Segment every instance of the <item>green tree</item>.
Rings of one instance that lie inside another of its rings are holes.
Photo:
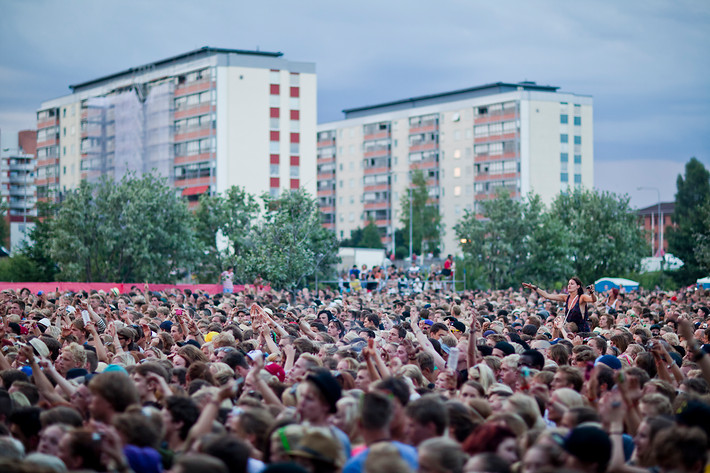
[[[475,287],[501,288],[505,287],[518,286],[522,280],[534,280],[541,284],[549,284],[565,277],[564,273],[569,267],[568,248],[568,235],[559,223],[546,212],[539,196],[531,195],[524,201],[512,199],[507,191],[503,190],[493,199],[481,202],[481,213],[483,218],[478,218],[475,213],[468,211],[454,228],[464,253],[468,277]]]
[[[568,194],[559,194],[552,204],[550,211],[570,233],[570,253],[573,273],[568,276],[577,275],[586,285],[603,276],[616,276],[634,271],[638,266],[642,257],[648,252],[648,244],[645,240],[643,230],[639,227],[636,214],[629,205],[629,197],[611,193],[582,189],[576,189]]]
[[[380,232],[373,219],[370,220],[364,229],[358,228],[352,231],[350,238],[342,240],[339,245],[342,247],[369,248],[383,249],[384,248],[381,237]]]
[[[706,231],[701,233],[696,234],[696,239],[695,256],[698,263],[699,269],[706,273],[710,270],[710,233],[706,230],[710,228],[710,199],[709,199],[698,209],[701,217],[701,221]]]
[[[148,174],[138,178],[130,174],[117,183],[104,178],[99,184],[83,183],[62,202],[55,218],[50,221],[50,255],[58,264],[61,270],[59,277],[63,279],[88,281],[149,282],[171,282],[178,279],[181,271],[189,267],[196,260],[197,242],[195,235],[193,217],[186,204],[163,179]]]
[[[321,216],[314,198],[304,191],[300,189],[283,193],[279,198],[273,198],[268,195],[262,196],[265,210],[262,220],[252,227],[252,245],[237,256],[236,269],[242,272],[245,279],[260,276],[276,288],[289,290],[294,296],[296,290],[304,286],[318,271],[322,271],[338,261],[337,251],[338,245],[335,233],[321,226]]]
[[[401,216],[400,221],[404,230],[405,246],[409,247],[410,207],[411,198],[412,230],[413,251],[417,253],[430,252],[438,255],[440,251],[439,246],[443,230],[438,205],[430,202],[429,193],[425,175],[421,170],[417,170],[412,173],[412,184],[409,192],[403,195],[401,201]]]
[[[685,284],[689,284],[693,282],[699,277],[705,276],[704,272],[709,268],[697,258],[696,247],[699,239],[708,234],[708,228],[703,221],[705,217],[704,212],[699,211],[710,198],[710,174],[703,164],[693,157],[685,166],[685,177],[678,175],[677,180],[677,188],[673,218],[676,227],[670,229],[667,233],[669,252],[683,261],[684,265],[677,273],[679,280]]]
[[[240,187],[233,186],[221,195],[214,195],[204,194],[200,197],[199,204],[195,212],[197,238],[200,242],[201,262],[196,272],[200,280],[206,282],[213,282],[217,280],[221,272],[228,266],[233,265],[236,255],[244,250],[249,244],[251,222],[259,215],[259,205],[255,197]]]
[[[58,266],[50,254],[50,249],[52,238],[51,222],[58,210],[58,205],[51,202],[38,202],[36,207],[37,209],[37,217],[33,218],[34,224],[29,231],[27,240],[22,245],[19,250],[19,254],[27,259],[26,261],[29,266],[28,271],[33,276],[24,275],[32,279],[24,279],[27,281],[41,281],[45,282],[54,281],[59,270]],[[20,276],[15,276],[15,280],[19,280]]]

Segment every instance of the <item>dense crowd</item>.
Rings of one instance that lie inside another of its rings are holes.
[[[692,289],[673,292],[596,294],[573,277],[564,292],[546,292],[531,283],[505,291],[455,293],[443,287],[415,292],[306,290],[291,294],[262,289],[216,294],[175,290],[156,292],[146,285],[128,292],[31,293],[28,289],[0,292],[0,472],[117,471],[121,472],[242,473],[439,473],[580,471],[585,472],[709,472],[710,382],[710,292]]]

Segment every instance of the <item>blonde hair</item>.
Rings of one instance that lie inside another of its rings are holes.
[[[576,391],[572,389],[568,388],[561,388],[555,390],[552,395],[556,396],[558,401],[567,408],[578,407],[584,406],[584,399],[582,395]]]
[[[545,423],[541,416],[539,408],[536,401],[530,396],[520,393],[515,393],[514,395],[507,399],[507,403],[515,413],[519,415],[525,422],[529,429],[538,428],[545,428]]]
[[[137,364],[135,359],[130,352],[120,352],[122,353],[115,354],[113,358],[118,360],[119,362],[113,364],[118,364],[125,367],[129,366],[133,366]]]
[[[397,376],[404,377],[411,379],[415,386],[420,387],[424,385],[424,380],[423,375],[420,368],[415,365],[408,364],[399,368],[397,372]]]
[[[226,347],[231,347],[236,348],[236,342],[234,337],[232,333],[228,331],[224,331],[213,336],[212,341],[215,348]]]
[[[479,363],[469,369],[469,379],[479,382],[486,392],[490,387],[490,386],[496,382],[495,377],[493,371],[489,365],[485,363]]]

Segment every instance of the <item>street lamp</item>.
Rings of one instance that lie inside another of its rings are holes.
[[[663,259],[663,226],[661,214],[661,205],[660,190],[656,187],[638,187],[637,190],[655,190],[657,193],[657,216],[659,228],[658,231],[659,233],[657,254]],[[651,220],[652,229],[652,233],[654,233],[654,239],[655,237],[653,222],[653,216]],[[652,257],[657,253],[653,253],[653,242],[652,244]]]
[[[463,277],[463,290],[465,293],[466,289],[466,276],[465,257],[465,249],[463,245],[464,245],[471,242],[472,241],[466,238],[461,238],[460,241],[462,249],[462,255]]]

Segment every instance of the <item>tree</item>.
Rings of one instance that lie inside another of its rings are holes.
[[[698,263],[699,269],[706,273],[710,268],[710,233],[706,232],[696,234],[696,238],[695,257]],[[706,229],[710,229],[710,198],[700,207],[699,212],[702,220],[703,227]]]
[[[249,244],[251,222],[257,217],[259,210],[259,205],[255,197],[240,187],[233,186],[221,195],[214,195],[204,194],[200,197],[199,204],[195,212],[197,238],[201,245],[201,263],[197,269],[198,278],[204,282],[217,280],[221,272],[228,266],[233,265],[237,254],[243,251]]]
[[[252,239],[253,245],[237,256],[237,269],[242,272],[245,278],[263,277],[275,288],[289,290],[292,295],[319,271],[329,267],[338,261],[337,250],[338,245],[335,233],[321,226],[321,216],[315,200],[305,191],[299,189],[283,193],[279,198],[273,198],[268,195],[262,196],[265,212],[262,220],[252,228]]]
[[[644,237],[643,230],[639,227],[636,214],[629,205],[629,197],[610,193],[576,188],[572,193],[559,194],[552,204],[550,211],[566,230],[570,231],[570,253],[573,273],[568,276],[576,275],[587,285],[600,277],[621,275],[636,270],[642,257],[648,252],[648,244]]]
[[[51,238],[49,254],[61,268],[60,279],[91,281],[145,282],[171,282],[177,280],[181,271],[187,268],[196,260],[197,248],[194,227],[194,218],[187,205],[163,179],[148,174],[138,178],[129,174],[117,183],[105,178],[97,184],[83,183],[62,202],[55,218],[49,221]]]
[[[380,249],[384,248],[381,237],[380,232],[373,219],[370,219],[367,226],[364,229],[358,228],[352,231],[349,239],[345,239],[341,241],[340,246],[342,247],[371,248]]]
[[[408,193],[402,196],[401,203],[401,216],[400,221],[404,229],[405,243],[409,246],[410,208],[410,198],[412,203],[412,239],[414,252],[430,252],[438,255],[440,251],[439,246],[443,230],[438,205],[430,202],[425,174],[420,170],[415,170],[412,174],[412,184]]]
[[[704,213],[699,211],[710,199],[710,174],[703,164],[693,157],[685,166],[685,178],[679,174],[677,178],[677,188],[673,218],[676,227],[669,229],[667,234],[669,252],[682,260],[684,264],[678,272],[679,280],[685,284],[693,283],[698,277],[705,276],[708,266],[698,259],[696,252],[696,246],[699,239],[708,234],[707,226],[702,222],[705,217]]]
[[[59,270],[57,264],[52,257],[50,253],[50,249],[52,238],[51,221],[55,217],[58,210],[58,205],[51,202],[37,202],[37,217],[33,219],[34,225],[28,234],[27,240],[23,242],[19,250],[19,254],[26,258],[27,264],[32,267],[27,270],[31,275],[23,274],[22,277],[30,277],[24,281],[54,281]],[[16,275],[17,281],[22,276]]]
[[[483,218],[479,218],[475,213],[468,211],[454,228],[465,255],[464,262],[475,286],[499,288],[518,286],[522,280],[534,280],[541,284],[549,284],[565,277],[564,273],[569,267],[568,248],[568,236],[560,224],[546,212],[539,196],[531,195],[526,201],[513,200],[507,191],[503,190],[493,199],[481,202],[481,213]]]

